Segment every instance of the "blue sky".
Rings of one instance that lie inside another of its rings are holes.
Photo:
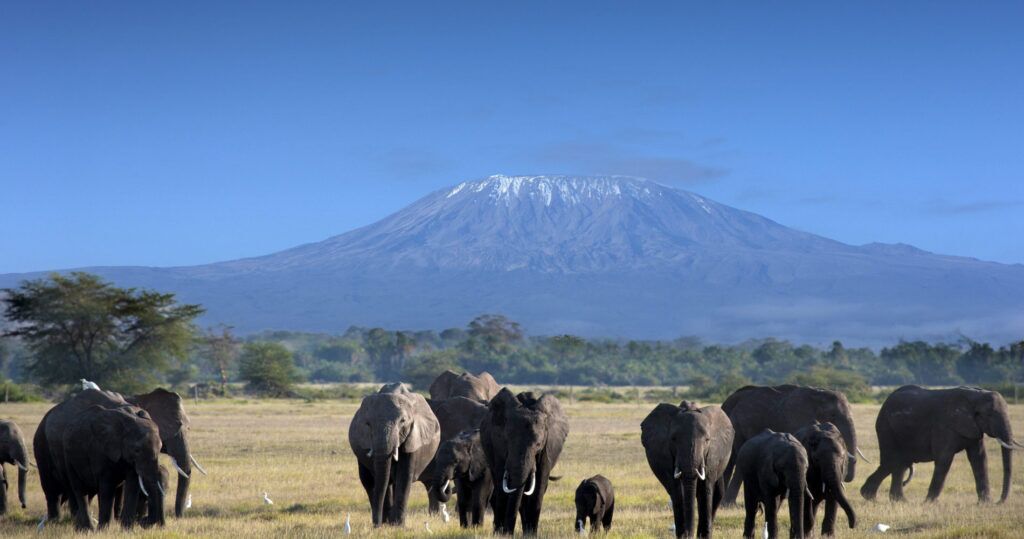
[[[327,237],[377,220],[434,189],[494,173],[600,173],[641,175],[849,243],[906,242],[934,251],[1013,263],[1024,263],[1024,22],[1024,3],[861,2],[839,3],[545,3],[435,2],[174,3],[157,6],[130,2],[4,3],[0,8],[0,273],[94,265],[186,265],[262,254]]]

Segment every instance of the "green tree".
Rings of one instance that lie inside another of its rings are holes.
[[[5,335],[20,337],[32,355],[26,367],[29,376],[41,385],[47,387],[75,383],[84,378],[115,390],[130,391],[141,389],[155,381],[155,375],[166,371],[171,359],[186,357],[193,340],[193,320],[205,311],[198,305],[177,303],[173,294],[116,287],[97,276],[82,272],[67,275],[52,274],[49,278],[25,281],[17,288],[4,290],[5,315],[14,325]]]
[[[477,353],[483,353],[492,355],[507,354],[523,337],[523,333],[519,324],[501,315],[493,315],[488,314],[479,316],[470,322],[468,329],[468,338],[464,343],[465,347],[470,354]]]
[[[461,372],[463,369],[458,360],[456,351],[448,349],[423,354],[410,359],[406,362],[402,373],[402,380],[412,384],[417,390],[426,390],[437,376],[446,370]]]
[[[203,351],[209,365],[217,374],[219,380],[221,397],[225,395],[230,372],[238,356],[239,350],[239,344],[232,332],[233,327],[221,325],[216,329],[209,329],[202,338]]]
[[[239,359],[239,375],[241,379],[247,382],[247,390],[258,394],[275,397],[287,396],[291,395],[293,385],[298,379],[291,352],[281,344],[270,342],[254,342],[245,345]]]

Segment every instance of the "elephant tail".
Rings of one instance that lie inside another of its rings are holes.
[[[904,486],[908,485],[911,480],[914,476],[915,469],[913,463],[910,464],[908,475],[905,480],[902,481],[902,485]]]

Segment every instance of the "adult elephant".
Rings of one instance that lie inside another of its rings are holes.
[[[641,423],[641,439],[650,467],[669,495],[672,503],[676,537],[693,537],[695,532],[694,505],[696,500],[698,517],[696,532],[699,537],[711,537],[713,520],[725,490],[724,471],[730,459],[734,437],[733,427],[728,417],[718,406],[699,407],[685,400],[678,406],[665,403],[659,404]]]
[[[746,441],[768,429],[778,432],[795,433],[802,427],[818,422],[831,422],[838,428],[850,453],[848,465],[844,481],[849,482],[854,479],[856,460],[855,454],[861,454],[857,442],[856,433],[850,406],[845,396],[840,392],[810,387],[791,385],[776,386],[746,386],[732,393],[721,406],[729,417],[735,429],[735,437],[733,445],[733,456],[725,473],[727,488],[724,500],[725,505],[735,504],[741,481],[733,472],[738,451]]]
[[[800,442],[791,434],[766,430],[744,443],[736,458],[736,472],[742,479],[744,485],[745,515],[743,537],[752,539],[754,535],[754,523],[759,507],[763,507],[768,539],[775,539],[778,535],[777,513],[782,500],[788,497],[790,520],[790,539],[804,538],[803,511],[806,498],[809,494],[806,481],[808,462],[806,451]]]
[[[475,400],[461,396],[440,400],[429,399],[428,404],[438,420],[440,427],[440,444],[453,439],[458,436],[460,432],[479,429],[480,424],[487,412],[487,406]],[[451,492],[442,495],[439,489],[450,488],[450,483],[441,484],[437,483],[436,463],[437,459],[436,453],[419,477],[427,489],[428,497],[428,512],[432,514],[439,512],[440,504],[445,502],[451,496]]]
[[[17,469],[18,482],[17,491],[20,504],[22,508],[26,508],[25,488],[29,461],[23,435],[19,427],[12,421],[0,420],[0,516],[7,512],[7,492],[8,482],[4,464],[11,464]]]
[[[348,433],[349,443],[357,459],[360,480],[369,498],[374,526],[404,524],[405,511],[412,482],[418,479],[433,457],[440,441],[440,427],[436,417],[423,397],[408,390],[402,383],[386,384],[376,393],[365,397],[352,419]]]
[[[848,451],[837,428],[830,423],[816,424],[801,428],[795,436],[805,448],[808,458],[807,484],[810,495],[805,499],[804,514],[804,531],[808,534],[813,532],[818,505],[825,502],[825,511],[822,523],[822,536],[834,536],[838,505],[845,511],[850,529],[856,527],[856,514],[846,496],[842,479],[849,461],[846,455]]]
[[[466,372],[459,374],[450,370],[446,370],[433,381],[429,388],[431,400],[442,400],[457,397],[464,397],[480,401],[488,402],[497,394],[500,388],[494,378],[486,370],[476,375]]]
[[[503,387],[489,403],[488,412],[481,424],[480,440],[494,481],[501,486],[494,491],[494,532],[513,535],[518,514],[522,517],[523,533],[534,536],[538,529],[540,515],[551,472],[559,457],[569,431],[569,425],[557,399],[549,394],[538,398],[531,392],[515,394]]]
[[[169,456],[178,475],[175,499],[175,516],[182,516],[186,508],[193,468],[205,475],[206,471],[201,467],[191,452],[190,433],[190,419],[184,408],[182,399],[179,394],[160,388],[149,393],[127,397],[126,401],[147,411],[159,428],[163,453]]]
[[[117,393],[93,389],[86,389],[50,409],[44,416],[37,428],[33,438],[33,450],[38,468],[41,486],[47,503],[47,520],[59,519],[60,504],[68,502],[70,511],[76,514],[78,507],[73,501],[73,493],[65,465],[64,432],[75,423],[76,416],[92,406],[97,406],[108,409],[129,408],[142,411],[128,403]]]
[[[878,415],[875,426],[879,442],[880,460],[878,469],[869,476],[860,492],[866,499],[874,499],[881,482],[887,476],[891,476],[890,499],[903,500],[904,473],[909,469],[912,477],[914,462],[935,462],[933,475],[926,499],[932,501],[938,498],[955,454],[965,450],[974,475],[979,501],[989,500],[989,487],[984,435],[998,439],[1002,448],[1003,482],[1000,502],[1005,501],[1010,492],[1012,465],[1012,451],[1023,447],[1014,440],[1006,402],[999,393],[970,387],[932,390],[913,385],[898,388],[884,402]]]
[[[132,501],[138,500],[140,493],[148,497],[148,514],[142,525],[164,524],[163,504],[165,492],[159,462],[161,444],[158,428],[145,411],[133,406],[110,408],[94,405],[76,414],[63,433],[65,475],[71,487],[71,502],[75,507],[75,528],[81,530],[92,529],[88,508],[88,500],[93,496],[98,496],[98,524],[100,528],[107,526],[112,516],[118,486],[124,483],[125,508],[121,513],[122,525],[130,528],[138,511]]]

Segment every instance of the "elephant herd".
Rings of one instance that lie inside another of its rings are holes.
[[[756,513],[763,511],[767,537],[778,536],[778,512],[783,501],[788,501],[791,538],[812,535],[822,505],[821,535],[833,535],[840,509],[852,529],[858,520],[843,483],[853,481],[858,460],[868,460],[859,448],[850,405],[841,392],[791,385],[768,387],[747,386],[736,391],[720,406],[699,407],[690,402],[658,404],[641,423],[641,440],[650,468],[671,499],[675,537],[711,537],[715,515],[721,504],[734,505],[742,487],[745,512],[744,537],[754,537]],[[520,518],[524,534],[536,535],[546,491],[569,433],[567,418],[555,396],[501,390],[490,375],[457,374],[448,370],[431,387],[429,400],[398,384],[389,384],[364,399],[350,426],[349,441],[359,463],[359,475],[370,502],[374,525],[402,525],[412,482],[424,483],[434,512],[455,494],[461,526],[481,526],[486,508],[492,509],[494,533],[513,534]],[[983,438],[990,435],[1002,445],[1003,477],[1002,502],[1009,494],[1012,450],[1024,448],[1013,439],[1006,403],[998,393],[969,387],[933,390],[904,385],[884,402],[876,422],[881,462],[860,491],[871,500],[884,476],[892,476],[891,498],[899,501],[916,462],[936,462],[927,500],[937,498],[954,454],[966,449],[974,473],[979,500],[988,500],[989,492]],[[576,532],[611,528],[616,496],[610,480],[599,474],[583,480],[576,491]]]
[[[33,452],[48,510],[40,526],[59,517],[62,504],[72,516],[77,530],[90,530],[94,522],[89,513],[90,500],[98,498],[97,525],[104,528],[115,518],[125,527],[161,525],[165,523],[164,504],[169,476],[168,470],[157,461],[160,453],[168,454],[178,477],[175,499],[175,515],[181,517],[188,503],[191,472],[194,468],[205,474],[191,454],[189,444],[189,420],[178,394],[160,388],[146,394],[126,397],[113,392],[87,388],[49,410],[44,416],[33,437]],[[7,484],[3,463],[14,463],[19,471],[18,493],[21,504],[25,508],[25,476],[30,464],[23,435],[13,422],[1,421],[0,430],[0,514],[5,513]]]
[[[512,535],[520,519],[524,534],[536,535],[546,492],[569,433],[569,422],[556,396],[502,389],[489,374],[444,372],[430,386],[428,399],[397,382],[365,397],[349,423],[348,440],[358,464],[358,476],[368,498],[374,526],[404,524],[409,493],[417,481],[426,487],[430,512],[448,516],[446,504],[454,497],[461,527],[482,526],[486,510],[492,511],[494,533]],[[744,537],[753,537],[757,512],[763,511],[767,537],[777,537],[780,503],[788,501],[791,538],[812,534],[820,505],[824,505],[821,535],[833,535],[840,508],[852,529],[857,519],[843,483],[853,481],[858,460],[867,460],[859,448],[849,403],[841,392],[783,384],[772,387],[747,386],[732,393],[721,406],[700,407],[688,401],[658,404],[639,425],[648,465],[671,499],[675,537],[711,537],[717,508],[734,504],[742,487],[745,511]],[[79,530],[91,530],[90,501],[98,497],[97,524],[102,527],[117,519],[123,527],[163,525],[169,473],[178,474],[174,515],[181,516],[190,503],[188,492],[193,469],[205,473],[190,452],[188,418],[178,394],[161,389],[131,397],[90,387],[47,411],[33,437],[33,452],[47,506],[45,521],[58,518],[63,504]],[[875,423],[881,462],[860,490],[864,498],[873,500],[883,479],[891,477],[890,498],[900,500],[918,462],[936,463],[926,500],[938,498],[955,453],[966,450],[980,502],[990,499],[984,436],[996,438],[1002,447],[1003,480],[1000,502],[1009,496],[1013,450],[1024,448],[1014,440],[1006,403],[998,393],[975,388],[929,389],[905,385],[891,394],[882,406]],[[576,515],[573,528],[580,533],[611,528],[616,496],[611,481],[599,473],[581,481],[575,493]],[[3,464],[14,464],[18,477],[18,499],[25,508],[25,480],[31,464],[21,430],[11,421],[0,421],[0,516],[7,511],[8,478]],[[169,471],[158,463],[160,452],[169,456],[174,469]]]

